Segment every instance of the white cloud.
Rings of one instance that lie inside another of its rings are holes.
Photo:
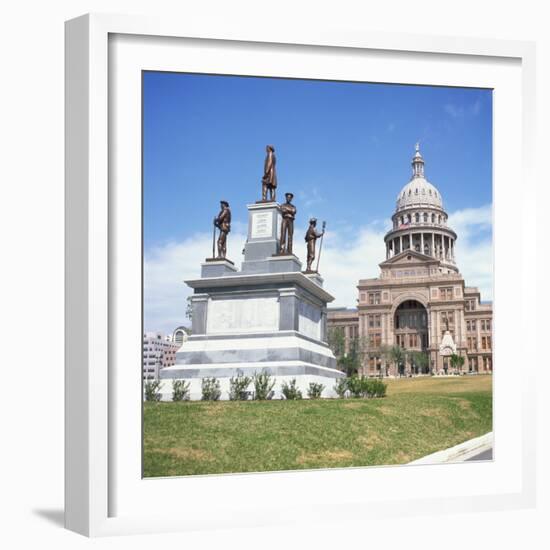
[[[186,299],[193,292],[183,281],[200,277],[200,264],[208,257],[212,256],[212,234],[198,233],[181,242],[170,242],[164,245],[153,248],[146,253],[144,259],[144,327],[146,331],[160,331],[167,334],[172,332],[176,326],[189,324],[189,320],[185,317]],[[228,246],[227,257],[236,263],[240,263],[242,250],[246,239],[245,233],[232,230],[228,237]]]
[[[299,190],[298,194],[301,204],[308,208],[317,204],[324,202],[325,199],[322,197],[317,187],[313,185],[308,188],[307,192],[303,190]]]
[[[448,115],[456,119],[463,118],[467,116],[476,116],[480,114],[482,108],[482,104],[479,98],[473,103],[468,105],[458,105],[451,103],[445,104],[443,108]]]
[[[453,104],[445,104],[444,107],[445,112],[451,116],[453,118],[462,118],[464,115],[464,109]]]
[[[493,300],[493,257],[492,234],[492,205],[486,205],[481,207],[459,210],[449,215],[449,224],[457,234],[456,251],[456,257],[459,268],[466,281],[466,285],[478,287],[481,293],[481,300]]]
[[[185,317],[186,299],[192,290],[182,281],[199,277],[201,264],[211,253],[213,236],[200,232],[181,242],[171,242],[148,251],[144,265],[144,301],[146,330],[159,330],[169,334],[177,325],[189,323]],[[320,261],[320,270],[325,282],[325,288],[336,297],[331,306],[356,307],[358,280],[379,276],[378,264],[385,259],[384,235],[388,228],[388,223],[379,221],[357,228],[339,224],[336,229],[328,229],[325,236]],[[492,300],[492,284],[493,274],[491,229],[492,225],[492,209],[490,204],[482,207],[456,211],[449,215],[449,224],[458,234],[456,254],[459,267],[467,285],[479,287],[483,300]],[[237,231],[231,231],[228,240],[228,257],[240,267],[246,234],[240,225]],[[305,245],[300,231],[295,231],[294,250],[305,266]]]

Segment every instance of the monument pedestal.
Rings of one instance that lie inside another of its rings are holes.
[[[171,399],[171,379],[183,379],[191,383],[191,399],[201,399],[201,380],[212,376],[220,380],[223,400],[228,398],[229,379],[241,372],[248,376],[265,372],[275,379],[274,398],[281,397],[281,383],[295,379],[305,398],[310,382],[320,382],[325,386],[323,397],[335,397],[334,384],[344,374],[336,369],[336,360],[327,343],[326,322],[326,307],[334,298],[322,288],[323,279],[317,274],[303,274],[300,260],[295,255],[278,255],[279,247],[280,210],[277,202],[249,204],[249,229],[241,271],[225,261],[202,263],[200,279],[185,281],[195,291],[191,298],[192,310],[192,334],[176,354],[176,365],[161,370],[161,392],[164,399]]]

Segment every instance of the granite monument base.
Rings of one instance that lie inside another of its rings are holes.
[[[257,334],[214,337],[200,336],[190,337],[177,354],[177,364],[160,370],[162,400],[171,400],[173,379],[184,380],[190,383],[191,400],[200,400],[202,396],[201,387],[202,379],[215,377],[219,380],[222,393],[221,400],[229,399],[230,378],[241,374],[252,377],[256,374],[267,373],[274,379],[273,399],[282,398],[281,383],[295,380],[305,399],[311,382],[320,383],[324,386],[322,397],[335,397],[334,384],[345,374],[336,369],[334,355],[326,344],[305,336],[296,331],[279,331],[271,334]],[[251,382],[249,389],[251,393],[255,390]]]

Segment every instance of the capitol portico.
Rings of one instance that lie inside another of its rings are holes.
[[[385,235],[386,259],[380,265],[380,276],[372,279],[361,279],[358,283],[358,304],[356,309],[330,309],[328,315],[329,330],[343,330],[348,352],[353,342],[359,343],[363,374],[389,376],[404,374],[439,374],[455,372],[449,361],[452,354],[464,357],[463,372],[492,372],[492,306],[481,302],[481,295],[477,288],[467,286],[458,268],[455,247],[458,236],[449,225],[441,194],[426,178],[424,171],[425,163],[417,144],[412,161],[412,177],[398,194],[391,230]],[[424,366],[414,365],[414,354],[406,354],[407,360],[397,365],[389,360],[384,350],[396,345],[407,351],[424,352],[428,357],[428,364]]]

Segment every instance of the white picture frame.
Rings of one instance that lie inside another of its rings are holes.
[[[527,320],[535,316],[536,290],[523,266],[536,244],[526,236],[534,231],[535,218],[526,216],[534,196],[533,167],[535,68],[535,48],[533,43],[481,39],[304,29],[299,35],[280,29],[274,36],[259,29],[216,31],[188,22],[130,16],[88,15],[66,22],[66,377],[65,522],[68,529],[90,536],[207,529],[234,526],[282,525],[293,521],[311,522],[368,517],[396,517],[418,513],[511,509],[535,505],[535,431],[531,421],[535,408],[535,369],[525,370],[519,382],[511,369],[518,359],[535,364],[535,349],[525,341],[511,349],[514,334],[528,335]],[[134,116],[140,90],[132,88],[138,70],[178,70],[179,63],[187,63],[187,70],[216,72],[221,57],[236,73],[345,79],[355,74],[359,80],[456,85],[484,85],[495,88],[495,298],[495,461],[485,464],[395,467],[231,475],[145,480],[138,476],[141,416],[134,414],[141,408],[141,374],[139,361],[131,381],[119,360],[120,341],[138,337],[134,358],[141,355],[140,336],[131,320],[141,304],[132,302],[141,274],[133,234],[139,229],[141,197],[136,193],[136,174],[140,174],[140,157],[131,138],[111,143],[123,135],[134,135],[142,122]],[[514,278],[519,298],[502,309],[500,300]],[[250,501],[248,495],[260,481],[265,490]],[[163,512],[149,505],[163,494]],[[512,215],[521,231],[512,231],[506,221]],[[296,489],[290,503],[283,489],[287,486]],[[117,94],[126,94],[124,109],[117,101]],[[524,192],[513,194],[514,181]],[[517,253],[515,261],[508,252],[511,247]],[[122,389],[120,379],[130,380]]]

